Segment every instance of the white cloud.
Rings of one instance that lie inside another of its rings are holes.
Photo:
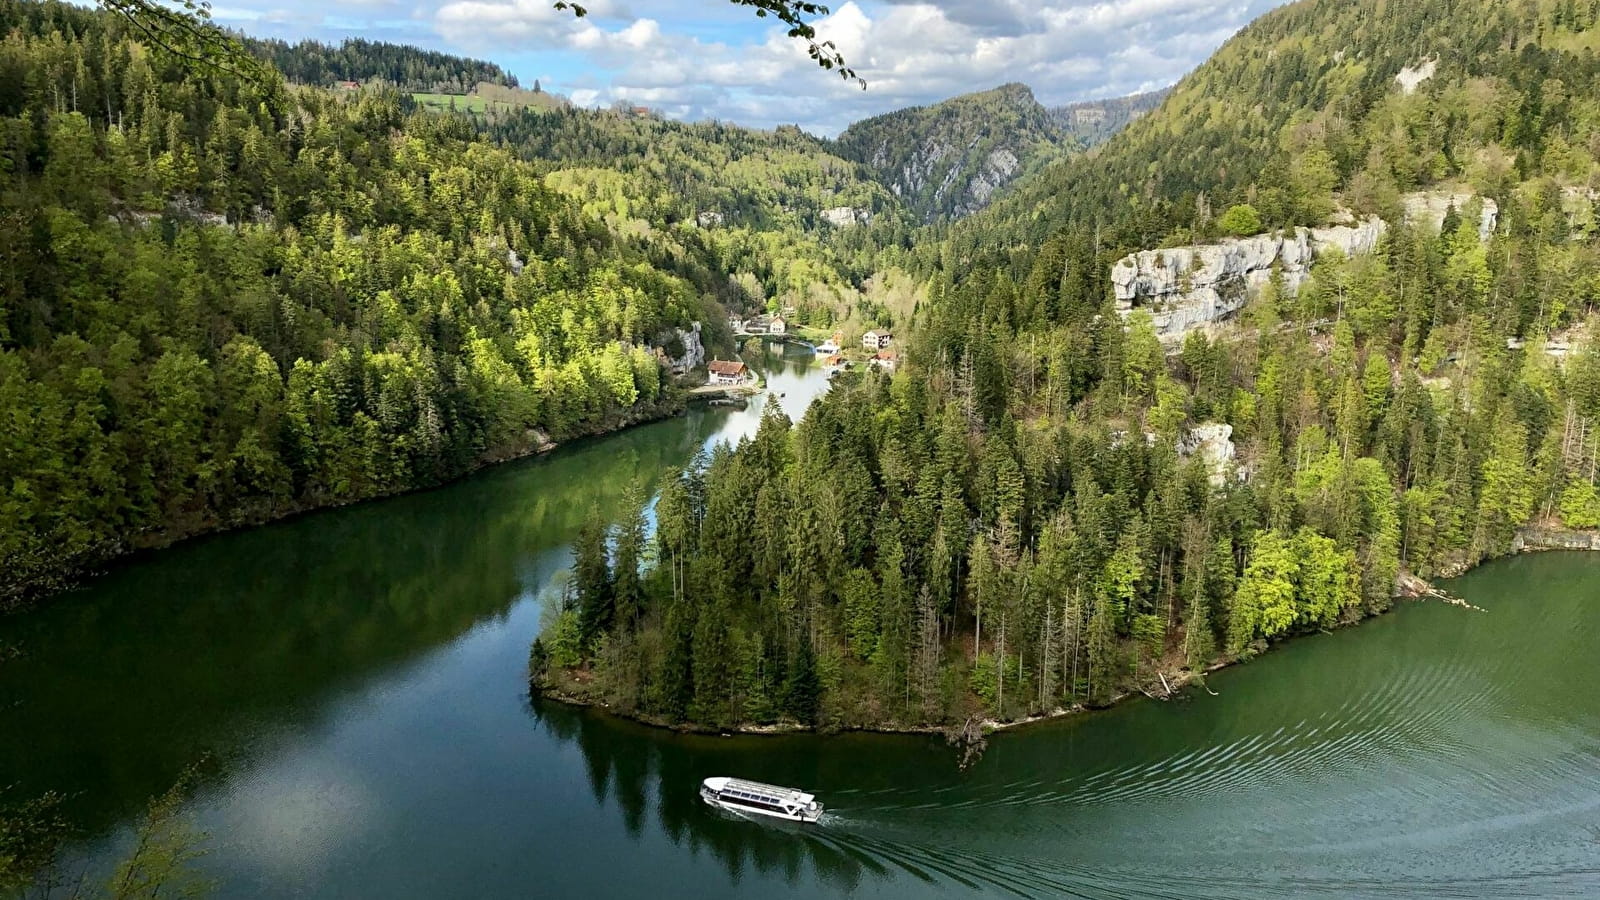
[[[748,9],[720,0],[586,0],[587,17],[553,9],[553,0],[408,0],[353,0],[320,26],[294,26],[296,10],[310,23],[330,14],[330,7],[308,0],[230,0],[227,18],[275,33],[295,31],[321,37],[351,34],[416,43],[415,28],[431,47],[504,62],[528,83],[538,74],[547,88],[567,92],[580,105],[605,105],[619,100],[648,104],[678,117],[723,119],[760,127],[792,122],[830,134],[858,118],[1016,81],[1025,82],[1046,105],[1123,94],[1168,85],[1198,64],[1239,27],[1284,0],[847,0],[817,25],[820,37],[833,42],[870,86],[865,92],[816,66],[799,43]],[[523,71],[516,61],[532,59],[536,69]]]

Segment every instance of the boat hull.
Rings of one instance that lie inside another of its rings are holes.
[[[775,811],[725,802],[713,796],[702,794],[702,798],[706,804],[718,810],[743,817],[748,816],[802,824],[813,824],[821,818],[821,811],[814,814],[787,814]]]

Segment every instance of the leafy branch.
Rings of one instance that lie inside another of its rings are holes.
[[[101,6],[125,19],[151,46],[176,58],[188,65],[209,68],[259,81],[267,80],[266,70],[235,37],[211,23],[211,0],[174,0],[170,4],[153,0],[98,0]]]

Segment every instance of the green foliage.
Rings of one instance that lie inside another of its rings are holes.
[[[1259,234],[1263,229],[1263,223],[1260,213],[1250,204],[1239,204],[1229,208],[1218,220],[1217,225],[1224,233],[1234,236],[1241,237]]]
[[[718,252],[674,239],[617,232],[547,185],[542,168],[480,142],[454,117],[414,113],[396,92],[376,88],[338,97],[137,52],[144,33],[119,17],[69,7],[3,0],[0,123],[8,165],[0,173],[0,257],[0,420],[0,605],[48,591],[117,554],[211,530],[440,483],[484,464],[674,409],[679,400],[650,346],[697,319],[715,330],[722,312],[710,299],[727,278]],[[351,45],[348,53],[405,68],[410,58],[373,45]],[[419,73],[444,62],[418,57]]]
[[[1600,528],[1600,493],[1589,479],[1579,477],[1572,480],[1562,493],[1559,507],[1561,519],[1566,526],[1573,528],[1587,529]]]
[[[137,830],[133,849],[117,867],[105,890],[106,896],[119,900],[151,900],[158,897],[190,898],[206,896],[212,891],[212,883],[195,872],[194,862],[204,855],[204,844],[208,837],[194,826],[184,808],[196,785],[199,770],[191,769],[171,790],[151,802]]]
[[[517,87],[517,78],[496,64],[408,46],[348,37],[337,46],[310,40],[291,44],[278,40],[245,40],[246,46],[293,82],[327,88],[335,87],[341,82],[379,82],[409,93],[469,94],[481,83],[510,87]]]
[[[987,708],[994,708],[997,703],[999,684],[999,668],[993,655],[986,653],[980,653],[973,662],[969,678],[969,688]]]
[[[1361,602],[1355,553],[1340,549],[1335,542],[1304,527],[1290,537],[1274,529],[1259,532],[1250,547],[1250,558],[1232,602],[1228,633],[1228,652],[1240,656],[1253,641],[1270,640],[1286,634],[1295,626],[1328,628]]]
[[[21,896],[35,883],[37,876],[49,869],[55,862],[58,850],[68,834],[67,823],[59,811],[62,799],[58,794],[47,795],[18,802],[9,797],[0,796],[5,802],[0,808],[0,895]]]
[[[1600,352],[1589,337],[1558,361],[1542,352],[1550,332],[1577,334],[1600,282],[1591,203],[1600,73],[1589,47],[1595,16],[1487,0],[1420,0],[1410,4],[1308,0],[1265,14],[1174,90],[1166,102],[1096,151],[1027,176],[984,211],[946,226],[903,259],[929,284],[894,379],[839,383],[796,427],[775,427],[668,488],[676,611],[639,633],[678,635],[691,617],[695,658],[716,659],[729,635],[762,634],[768,669],[789,674],[803,632],[822,661],[819,719],[840,724],[963,722],[975,709],[1000,717],[1105,702],[1141,684],[1178,646],[1193,671],[1297,633],[1333,627],[1386,608],[1401,572],[1429,575],[1503,551],[1516,527],[1559,509],[1572,523],[1596,521],[1593,435],[1600,420]],[[1116,310],[1110,268],[1126,252],[1333,221],[1341,210],[1387,218],[1387,233],[1370,252],[1320,254],[1305,284],[1276,276],[1254,297],[1244,322],[1164,346],[1151,309]],[[935,122],[961,105],[869,121],[840,142],[854,159],[910,160]],[[1421,190],[1494,198],[1498,227],[1482,231],[1481,202],[1446,210],[1441,228],[1403,218],[1401,195]],[[704,709],[735,696],[711,660],[689,675]],[[1233,461],[1210,458],[1190,438],[1203,423],[1231,425]],[[1437,56],[1435,77],[1408,94],[1394,81],[1401,68]],[[1002,126],[1026,119],[1027,104],[1005,112],[1003,91],[984,99]],[[661,658],[659,678],[680,678],[679,656]],[[700,709],[663,705],[661,715],[692,718]],[[591,196],[627,197],[593,178]],[[923,216],[952,211],[917,197]]]
[[[579,611],[575,608],[561,609],[542,631],[540,642],[547,650],[547,658],[550,665],[558,669],[568,669],[578,666],[583,661],[585,643]]]

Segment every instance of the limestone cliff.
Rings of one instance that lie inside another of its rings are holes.
[[[1334,248],[1349,256],[1371,252],[1386,229],[1385,222],[1375,217],[1354,225],[1315,229],[1297,228],[1290,232],[1227,240],[1213,244],[1144,251],[1124,257],[1110,271],[1118,309],[1125,317],[1135,306],[1150,308],[1159,337],[1176,339],[1196,327],[1225,320],[1244,305],[1253,289],[1260,287],[1279,272],[1285,288],[1293,292],[1307,278],[1315,257]]]
[[[1118,261],[1110,271],[1118,310],[1125,318],[1136,307],[1150,309],[1158,336],[1165,341],[1178,341],[1192,329],[1226,320],[1244,306],[1252,292],[1278,275],[1285,290],[1294,293],[1309,276],[1312,263],[1322,254],[1335,249],[1348,256],[1373,252],[1388,225],[1376,216],[1353,224],[1271,233],[1207,244],[1136,252]],[[1437,229],[1451,207],[1463,215],[1477,213],[1480,239],[1487,240],[1498,225],[1498,208],[1493,200],[1463,193],[1423,192],[1402,198],[1407,221]]]

